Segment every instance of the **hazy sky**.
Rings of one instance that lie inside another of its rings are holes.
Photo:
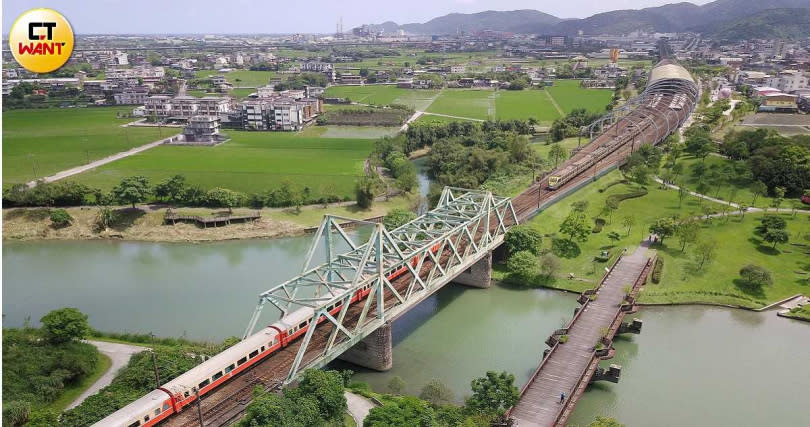
[[[48,1],[2,0],[3,24],[2,34],[7,34],[16,17],[25,10],[36,7],[50,7],[64,14],[77,33],[283,33],[334,33],[337,20],[342,16],[344,30],[366,23],[380,23],[390,20],[400,24],[425,21],[451,12],[470,13],[491,10],[535,9],[563,18],[582,18],[601,12],[619,9],[634,9],[676,2],[680,0],[395,0],[192,0],[54,0]],[[696,4],[705,4],[710,0],[690,0]]]

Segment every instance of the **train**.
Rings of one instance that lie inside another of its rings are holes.
[[[168,418],[237,375],[300,338],[308,331],[315,311],[309,307],[303,307],[288,314],[279,320],[225,350],[94,424],[99,427],[144,427],[153,426]],[[366,285],[354,292],[349,305],[366,298],[371,291],[371,285]],[[402,266],[386,276],[390,282],[408,272],[407,266]],[[342,309],[342,301],[337,301],[326,308],[329,313],[334,316]],[[418,258],[414,257],[409,262],[414,269],[418,264]],[[436,243],[430,249],[434,254],[438,251],[440,244]],[[322,315],[318,320],[318,325],[326,319]]]

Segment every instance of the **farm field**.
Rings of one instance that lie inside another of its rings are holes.
[[[131,127],[125,128],[118,126],[131,121],[132,118],[120,119],[115,116],[119,113],[131,113],[132,107],[107,107],[103,108],[83,108],[28,110],[11,110],[3,113],[3,146],[2,150],[3,162],[3,187],[7,187],[39,178],[95,160],[148,143],[179,132],[177,129],[142,128]]]
[[[285,179],[297,187],[309,186],[313,195],[321,195],[325,185],[330,184],[340,196],[353,196],[355,177],[362,173],[363,161],[371,150],[373,141],[369,139],[328,138],[309,135],[275,132],[251,132],[229,131],[230,141],[215,147],[162,146],[110,164],[77,176],[76,181],[107,190],[113,187],[124,177],[136,175],[146,175],[153,184],[177,174],[184,174],[189,184],[205,188],[222,187],[246,193],[262,192],[279,187]]]
[[[546,125],[550,125],[553,120],[561,116],[554,106],[549,100],[547,94],[541,90],[528,89],[519,91],[499,91],[495,103],[497,119],[527,119],[532,117],[542,124]]]
[[[267,85],[270,78],[277,77],[278,73],[271,71],[234,70],[223,74],[227,81],[235,87],[248,87],[253,88]],[[205,79],[209,77],[207,76],[221,74],[215,70],[198,70],[194,72],[197,79]]]
[[[611,100],[613,92],[607,89],[590,89],[580,88],[580,80],[555,80],[554,86],[546,87],[546,89],[565,113],[570,113],[573,109],[584,108],[592,112],[605,112],[604,108]]]
[[[353,102],[364,104],[382,105],[399,104],[407,105],[418,110],[426,108],[438,94],[439,90],[417,90],[397,88],[395,85],[365,85],[363,86],[334,86],[327,89],[324,95],[326,97],[331,97],[348,98]]]
[[[495,100],[497,93],[493,90],[450,89],[444,89],[432,104],[427,109],[428,112],[478,119],[487,119],[495,116]]]

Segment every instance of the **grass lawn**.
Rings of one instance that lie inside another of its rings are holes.
[[[363,126],[324,126],[325,131],[320,135],[325,138],[352,138],[375,139],[387,136],[395,136],[399,131],[399,127],[364,126]]]
[[[235,97],[240,100],[250,95],[251,94],[256,92],[256,90],[252,88],[236,88],[238,89],[233,89],[228,92],[228,94]]]
[[[635,248],[648,234],[648,226],[659,218],[672,216],[687,217],[697,215],[701,210],[698,199],[689,197],[679,209],[678,193],[674,190],[661,190],[654,182],[647,186],[648,194],[638,198],[628,199],[621,202],[618,210],[613,213],[612,220],[598,233],[591,234],[586,242],[577,243],[579,255],[568,258],[560,257],[561,265],[556,281],[548,286],[579,291],[593,287],[601,279],[604,267],[610,263],[599,263],[592,260],[603,250],[610,250],[611,260],[625,248]],[[592,226],[594,219],[605,205],[606,198],[611,195],[631,193],[638,190],[638,185],[632,184],[618,183],[622,178],[618,171],[613,171],[543,211],[527,223],[544,235],[543,249],[551,249],[552,237],[558,234],[559,226],[569,213],[574,202],[585,200],[589,202],[586,214]],[[628,234],[627,228],[621,225],[623,216],[631,216],[636,220]],[[615,242],[608,238],[608,232],[617,231],[621,238]],[[562,279],[570,273],[574,273],[576,280]],[[505,273],[502,268],[495,275],[503,278]]]
[[[99,353],[99,359],[95,370],[78,382],[67,386],[63,389],[62,393],[58,399],[48,405],[47,408],[57,412],[61,412],[77,398],[83,392],[93,384],[111,367],[112,363],[111,359],[103,353]]]
[[[754,233],[755,229],[764,213],[750,213],[743,218],[733,217],[728,221],[716,218],[711,224],[703,222],[700,234],[701,238],[714,240],[719,243],[716,260],[706,266],[698,272],[688,247],[684,254],[674,240],[658,250],[664,260],[663,276],[660,284],[649,284],[641,295],[641,303],[677,302],[681,303],[708,302],[757,308],[800,293],[810,295],[810,282],[807,278],[810,271],[810,247],[804,237],[810,235],[810,216],[781,214],[787,222],[787,230],[790,235],[790,243],[779,245],[774,249]],[[739,270],[748,263],[764,267],[772,273],[773,285],[764,287],[760,290],[750,290],[739,282]]]
[[[234,70],[223,74],[225,77],[228,82],[237,87],[249,87],[253,88],[267,85],[270,79],[278,76],[278,72],[268,71]],[[196,78],[204,80],[210,76],[222,74],[214,70],[197,70],[195,73]]]
[[[550,151],[553,144],[550,140],[541,142],[534,143],[530,146],[541,156],[541,158],[549,162],[550,166],[553,166],[553,160],[549,160],[548,155]],[[570,138],[566,138],[557,143],[564,148],[570,153],[570,150],[577,147],[578,139],[579,138],[574,137]],[[587,139],[583,139],[580,144],[587,144]]]
[[[497,93],[493,90],[453,89],[444,89],[438,97],[430,106],[427,110],[429,112],[478,119],[486,119],[495,117],[495,100]]]
[[[320,195],[325,184],[331,184],[341,196],[353,195],[355,178],[362,173],[363,162],[372,148],[372,139],[339,139],[280,132],[251,132],[227,131],[232,140],[215,147],[161,146],[110,164],[77,176],[76,180],[95,187],[110,189],[126,176],[139,175],[147,176],[153,184],[176,174],[183,174],[190,184],[205,188],[222,187],[246,193],[260,192],[279,187],[283,180],[288,180],[297,186],[310,186],[314,195]]]
[[[95,160],[159,139],[159,135],[168,136],[180,131],[175,129],[141,128],[125,128],[118,126],[134,119],[116,119],[116,113],[131,113],[132,107],[83,108],[27,110],[12,110],[3,113],[2,149],[3,163],[3,186],[8,187],[13,184],[25,182],[39,178]]]
[[[592,112],[605,112],[605,106],[609,104],[613,93],[610,89],[588,89],[580,87],[580,80],[555,80],[554,85],[546,88],[548,92],[565,113],[570,113],[573,109],[584,108]]]
[[[496,108],[496,118],[501,119],[526,119],[533,117],[541,123],[547,125],[560,116],[558,112],[542,90],[528,89],[519,91],[499,91],[495,102]]]
[[[810,305],[804,305],[806,306],[796,307],[791,309],[789,314],[790,316],[810,321]]]
[[[752,204],[754,200],[754,196],[750,189],[751,185],[747,183],[743,185],[728,182],[719,184],[709,178],[711,172],[707,172],[706,181],[709,185],[710,190],[708,195],[719,199],[728,200],[731,198],[732,192],[736,190],[736,194],[734,194],[733,201],[739,203],[744,203],[750,206],[763,207],[769,207],[774,199],[763,194],[756,198],[756,203]],[[683,156],[678,159],[678,163],[683,164],[683,173],[682,178],[687,188],[692,191],[696,191],[700,181],[693,175],[692,171],[695,165],[701,163],[701,159],[690,156]],[[705,162],[707,169],[713,166],[733,165],[734,161],[717,156],[710,155],[706,157]],[[789,207],[789,202],[785,202],[782,207]]]

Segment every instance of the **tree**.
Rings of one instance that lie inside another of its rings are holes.
[[[622,225],[627,228],[627,235],[629,236],[632,226],[636,224],[636,220],[634,216],[631,215],[627,215],[622,218]]]
[[[375,182],[373,178],[365,176],[360,176],[356,182],[355,189],[357,204],[361,209],[368,209],[372,206],[375,196]]]
[[[610,418],[602,416],[597,416],[595,420],[588,425],[588,427],[625,427],[624,424],[619,423],[615,418]]]
[[[649,232],[656,234],[659,238],[662,245],[665,238],[672,236],[675,233],[677,226],[675,222],[672,218],[662,218],[657,220],[649,227]]]
[[[232,209],[239,204],[240,198],[240,194],[228,189],[218,187],[210,190],[205,194],[205,203],[207,206],[214,207],[228,208],[230,214],[232,213]]]
[[[399,227],[411,221],[416,218],[416,214],[409,210],[399,208],[395,208],[388,212],[383,219],[383,223],[389,231]]]
[[[738,210],[740,213],[742,218],[744,219],[745,212],[749,209],[748,205],[743,203],[740,203],[738,206]]]
[[[757,198],[761,195],[766,193],[768,189],[767,185],[761,181],[756,181],[751,187],[751,191],[753,194],[753,199],[751,203],[752,206],[755,205]]]
[[[713,240],[703,240],[697,244],[694,251],[694,255],[695,259],[698,264],[697,269],[702,270],[703,266],[707,263],[713,261],[716,256],[717,242]]]
[[[561,263],[558,257],[550,253],[545,255],[540,258],[540,271],[545,275],[547,279],[552,277],[559,271],[561,267]]]
[[[699,226],[696,222],[690,221],[691,222],[686,222],[679,225],[678,226],[675,233],[681,246],[681,250],[683,253],[687,245],[696,242],[698,237],[699,230]]]
[[[779,209],[784,200],[785,193],[786,191],[784,187],[780,187],[778,186],[774,188],[774,198],[772,203],[772,207],[776,208],[777,213]]]
[[[548,154],[548,158],[554,162],[554,168],[556,168],[559,161],[567,159],[567,151],[561,146],[557,143],[551,144],[550,150]]]
[[[344,388],[343,379],[340,372],[332,370],[330,371],[325,371],[317,369],[308,369],[304,373],[298,387],[290,390],[285,390],[285,395],[295,400],[303,396],[313,397],[316,401],[321,415],[325,420],[343,420],[343,414],[347,409],[346,399],[344,395]]]
[[[531,227],[526,225],[518,225],[511,228],[507,233],[504,239],[504,243],[508,254],[514,254],[521,251],[529,251],[535,255],[539,255],[541,248],[542,236],[538,231]]]
[[[618,232],[612,231],[608,233],[607,237],[613,241],[614,245],[620,240],[621,240],[621,236]]]
[[[426,402],[415,397],[407,396],[397,397],[396,401],[388,403],[382,406],[371,409],[368,415],[363,422],[363,427],[379,427],[402,426],[429,427],[433,427],[437,426],[435,411]]]
[[[429,381],[422,389],[420,393],[419,398],[427,401],[434,405],[452,404],[454,397],[454,393],[443,383],[439,380],[434,378]]]
[[[172,202],[176,202],[179,201],[181,195],[185,189],[186,185],[184,176],[178,174],[155,186],[154,195],[161,199],[166,199]]]
[[[559,228],[560,232],[570,237],[568,240],[572,242],[576,240],[581,241],[585,241],[591,232],[591,227],[587,224],[585,214],[580,212],[571,212],[565,219]]]
[[[605,201],[606,208],[608,209],[608,214],[609,218],[607,222],[612,223],[612,215],[614,211],[618,210],[619,206],[619,200],[616,198],[608,197]]]
[[[763,267],[751,264],[748,264],[740,269],[739,273],[744,283],[750,287],[759,288],[768,285],[772,285],[773,281],[770,271]]]
[[[787,226],[786,220],[777,215],[766,215],[760,220],[760,224],[757,228],[758,232],[764,233],[770,230],[775,229],[782,230],[786,228]]]
[[[388,383],[388,389],[390,393],[396,395],[401,394],[404,389],[405,389],[406,385],[405,381],[399,376],[393,376]]]
[[[714,149],[714,144],[709,136],[708,132],[702,133],[686,138],[686,144],[685,151],[694,156],[699,158],[703,161]]]
[[[587,209],[589,205],[589,201],[587,200],[582,200],[572,203],[571,207],[573,211],[580,212],[585,212]]]
[[[131,204],[133,209],[135,208],[135,204],[146,201],[151,193],[148,177],[140,176],[125,177],[117,186],[112,189],[113,196],[118,202]]]
[[[522,282],[528,282],[536,275],[540,268],[539,260],[536,255],[529,251],[521,251],[510,255],[507,261],[507,269],[511,276]]]
[[[280,395],[271,392],[265,393],[258,389],[254,394],[253,402],[248,406],[245,417],[239,422],[238,426],[245,427],[278,426],[301,427],[324,424],[319,410],[318,403],[313,397],[303,396],[293,399],[285,395]]]
[[[689,193],[688,189],[686,188],[684,182],[681,180],[677,180],[679,181],[675,184],[678,188],[679,205],[678,208],[680,209],[683,201]]]
[[[471,386],[473,393],[465,402],[466,407],[473,412],[481,413],[492,416],[502,416],[508,408],[512,407],[518,402],[520,395],[518,390],[514,383],[514,375],[506,372],[500,372],[488,371],[485,377],[475,379],[471,382]]]
[[[64,209],[53,209],[50,214],[50,219],[54,227],[62,227],[69,226],[73,220],[73,217]]]
[[[40,319],[45,337],[49,342],[57,344],[71,341],[75,339],[82,339],[89,333],[90,327],[87,321],[89,317],[77,309],[69,307],[51,311]]]
[[[773,244],[773,248],[775,249],[777,244],[781,243],[783,244],[789,242],[789,235],[787,231],[782,229],[769,229],[764,233],[763,239],[768,242]]]

